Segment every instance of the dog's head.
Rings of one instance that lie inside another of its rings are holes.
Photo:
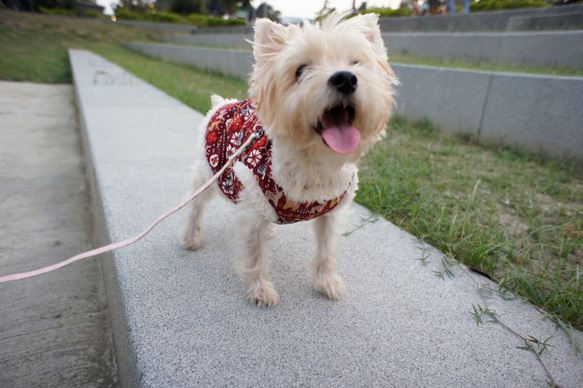
[[[360,15],[347,19],[338,14],[333,14],[316,25],[306,23],[303,28],[293,25],[286,27],[261,18],[255,24],[254,53],[255,61],[254,70],[250,80],[250,96],[256,103],[265,129],[274,142],[283,142],[310,159],[334,158],[343,161],[355,161],[374,144],[383,132],[394,105],[393,86],[398,82],[388,62],[387,54],[380,32],[377,15]]]

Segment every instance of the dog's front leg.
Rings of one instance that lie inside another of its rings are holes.
[[[317,243],[317,248],[315,256],[312,262],[312,269],[313,285],[316,290],[330,299],[335,300],[341,299],[345,291],[346,287],[337,272],[337,254],[340,236],[341,220],[341,212],[336,211],[315,219],[314,227]]]
[[[241,266],[240,270],[245,282],[246,290],[246,297],[253,303],[260,307],[268,307],[275,306],[279,301],[279,295],[270,279],[269,273],[267,256],[263,245],[273,232],[273,226],[262,217],[256,214],[245,213],[239,215],[237,225],[241,237],[245,247],[244,251],[241,258]]]

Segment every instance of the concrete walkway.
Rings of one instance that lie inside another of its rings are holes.
[[[206,245],[198,252],[180,250],[175,238],[178,216],[167,221],[139,243],[104,257],[104,268],[121,382],[126,386],[162,387],[225,386],[299,386],[332,387],[344,386],[509,387],[546,387],[549,377],[533,353],[519,348],[526,344],[502,325],[486,322],[478,326],[472,306],[490,307],[505,324],[520,334],[544,340],[551,337],[552,348],[540,356],[557,383],[566,388],[583,386],[583,364],[575,358],[566,336],[532,306],[517,299],[504,301],[486,279],[455,265],[449,268],[453,276],[436,277],[445,271],[441,253],[357,205],[339,253],[339,271],[349,288],[343,301],[331,302],[312,290],[309,269],[314,243],[309,222],[277,228],[278,236],[270,242],[273,280],[281,295],[281,303],[273,309],[260,309],[248,304],[243,295],[243,287],[231,263],[238,250],[230,229],[230,205],[219,200],[213,202],[205,218],[207,236]],[[135,235],[164,211],[178,203],[188,192],[195,130],[203,116],[113,64],[89,52],[72,50],[70,54],[88,161],[97,232],[101,245]]]
[[[92,247],[89,201],[73,96],[73,88],[69,85],[44,85],[25,83],[0,82],[0,275],[26,271],[49,265]],[[100,262],[94,258],[39,278],[0,285],[0,387],[109,387],[117,385],[113,357],[113,350]]]

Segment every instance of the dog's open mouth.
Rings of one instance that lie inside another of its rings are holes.
[[[352,124],[355,118],[355,109],[351,106],[340,105],[325,111],[315,130],[320,135],[327,146],[337,153],[347,155],[353,152],[358,146],[360,142],[360,132]]]

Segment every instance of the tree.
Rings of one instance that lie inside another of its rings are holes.
[[[26,12],[32,11],[32,2],[29,0],[2,0],[6,7],[12,10],[17,11],[28,11]]]
[[[203,0],[172,0],[170,11],[176,13],[185,15],[192,14],[202,14],[206,13],[205,5]]]
[[[266,15],[270,20],[279,22],[279,18],[281,13],[280,11],[276,10],[271,6],[267,3],[267,9],[265,8],[266,4],[262,3],[263,4],[260,4],[256,11],[256,17],[260,18],[264,18]]]
[[[73,10],[77,8],[77,0],[32,0],[32,6],[35,11],[39,11],[41,7],[48,9],[60,9]]]
[[[135,12],[144,13],[149,9],[150,0],[119,0],[119,4],[118,7],[127,10]]]
[[[226,15],[232,16],[236,14],[238,10],[243,10],[251,13],[252,8],[249,0],[244,0],[240,1],[234,0],[206,0],[206,8],[211,15],[219,17]]]

